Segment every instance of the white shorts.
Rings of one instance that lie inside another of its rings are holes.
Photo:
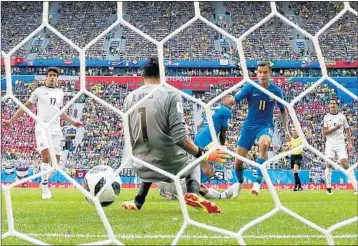
[[[55,155],[61,155],[62,151],[62,135],[57,135],[59,134],[53,135],[50,134],[51,140],[52,138],[52,142],[54,149]],[[44,134],[36,134],[36,139],[37,149],[40,153],[44,150],[49,148],[49,144],[46,138],[46,135]]]
[[[345,145],[336,146],[332,146],[326,145],[325,151],[325,155],[332,159],[338,158],[337,159],[337,160],[348,159],[347,151]]]

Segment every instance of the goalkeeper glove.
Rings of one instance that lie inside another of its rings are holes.
[[[204,161],[211,162],[222,163],[226,162],[226,159],[231,157],[228,155],[223,151],[219,149],[215,149],[217,150],[212,151],[208,156],[203,159]],[[203,155],[205,154],[205,152],[209,151],[212,145],[209,145],[204,148],[203,150],[200,146],[199,149],[199,153],[194,157],[198,158]]]

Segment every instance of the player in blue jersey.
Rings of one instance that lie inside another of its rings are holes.
[[[219,135],[220,144],[225,146],[226,134],[227,130],[229,126],[229,122],[232,116],[231,106],[235,104],[235,98],[231,95],[227,95],[222,98],[221,103],[216,107],[211,108],[211,113],[213,120],[216,135],[220,134]],[[228,199],[232,197],[234,191],[237,190],[237,185],[235,184],[231,186],[224,191],[220,192],[212,188],[209,188],[204,185],[203,184],[209,181],[215,174],[215,169],[213,165],[215,163],[201,162],[201,186],[200,184],[199,194],[209,199]],[[211,142],[212,144],[212,139],[207,119],[207,117],[204,117],[198,126],[198,132],[195,137],[194,143],[198,146],[203,148],[207,147]],[[160,195],[164,197],[168,200],[176,199],[177,195],[177,192],[174,184],[172,183],[159,182],[158,184],[160,189]],[[185,182],[181,181],[183,191],[185,192],[187,188]],[[190,134],[189,127],[186,125],[186,132],[189,137]]]
[[[222,99],[220,104],[216,107],[212,107],[211,111],[216,135],[220,134],[219,135],[220,144],[225,146],[226,135],[230,120],[231,120],[232,116],[231,106],[235,104],[235,98],[231,95],[225,95]],[[194,142],[197,145],[203,148],[209,145],[212,141],[209,127],[208,122],[206,117],[204,117],[201,122],[198,126],[199,129],[195,137]],[[214,176],[215,172],[214,167],[210,164],[206,162],[201,162],[201,183],[207,182],[210,178]]]
[[[246,98],[248,102],[248,113],[241,130],[239,139],[237,143],[237,148],[236,153],[241,156],[246,157],[256,140],[259,148],[259,156],[256,162],[261,164],[268,159],[268,151],[271,141],[274,129],[273,118],[273,113],[276,102],[280,110],[284,129],[286,137],[290,137],[288,126],[287,114],[284,105],[278,103],[263,92],[252,85],[248,83],[235,95],[236,102],[238,103]],[[270,63],[266,62],[259,62],[257,70],[258,84],[278,97],[283,99],[283,92],[277,85],[270,81],[270,78],[272,70]],[[243,174],[243,162],[237,158],[235,161],[235,170],[237,179],[239,184],[237,189],[234,193],[233,197],[239,196],[244,181]],[[251,190],[252,194],[258,195],[260,191],[261,183],[263,176],[261,171],[257,167],[257,174]]]

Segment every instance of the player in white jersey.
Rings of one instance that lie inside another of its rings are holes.
[[[347,149],[349,153],[352,149],[352,144],[351,131],[348,123],[346,117],[342,113],[338,112],[338,102],[336,98],[331,98],[329,105],[329,113],[324,116],[323,123],[323,134],[326,138],[325,155],[333,160],[336,158],[341,166],[347,170],[349,166],[347,151]],[[325,175],[326,179],[326,192],[328,195],[332,195],[331,181],[332,169],[332,164],[326,163]],[[353,171],[349,172],[349,179],[352,180],[352,184],[355,190],[357,190],[357,183]],[[347,148],[346,147],[345,136],[344,131],[346,132],[347,138]]]
[[[35,104],[37,104],[37,115],[39,119],[48,124],[60,110],[63,105],[63,98],[64,94],[62,90],[56,87],[57,85],[59,72],[57,68],[49,67],[46,76],[45,86],[36,88],[32,93],[28,101],[24,105],[30,109]],[[70,118],[65,112],[59,117],[55,118],[49,126],[49,131],[52,141],[57,161],[59,164],[62,147],[62,132],[60,124],[60,118],[66,121],[76,127],[81,127],[83,124]],[[49,144],[46,137],[45,130],[40,124],[36,122],[35,130],[37,149],[40,152],[42,161],[40,168],[41,172],[48,170],[51,162],[49,152]],[[52,194],[48,187],[48,180],[51,174],[44,174],[41,179],[42,199],[48,199],[52,198]],[[5,126],[9,127],[26,112],[23,109],[19,108],[11,119],[4,122]]]

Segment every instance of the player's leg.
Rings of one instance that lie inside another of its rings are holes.
[[[146,182],[142,181],[141,186],[138,193],[135,197],[133,201],[126,201],[121,204],[121,207],[126,210],[141,210],[141,209],[145,202],[146,197],[149,191],[152,184],[151,182]]]
[[[251,130],[242,128],[239,139],[237,143],[237,147],[236,152],[238,155],[246,158],[249,151],[254,143],[255,139],[255,135],[254,134],[253,135]],[[235,167],[235,172],[238,183],[237,189],[235,190],[234,191],[233,196],[234,198],[238,197],[240,193],[243,186],[244,180],[244,163],[243,161],[238,159],[239,158],[235,158],[234,169]]]
[[[190,206],[201,210],[206,213],[220,213],[221,211],[219,207],[214,203],[201,197],[198,195],[200,190],[200,177],[201,171],[199,166],[197,166],[197,167],[193,169],[189,175],[185,178],[186,182],[187,193],[184,196],[184,197],[186,204]]]
[[[233,197],[236,198],[239,196],[244,183],[244,162],[241,160],[237,158],[235,158],[235,162],[234,165],[236,177],[238,182],[237,181],[237,186],[234,187],[238,188],[234,190],[233,193]],[[236,150],[236,153],[241,156],[246,158],[249,151],[249,150],[246,149],[242,147],[238,146]]]
[[[199,194],[209,199],[230,199],[233,195],[234,191],[238,189],[238,187],[237,187],[239,183],[235,183],[227,188],[225,191],[221,192],[218,191],[212,188],[209,188],[203,185],[200,186],[200,189]]]
[[[259,152],[259,156],[256,161],[259,165],[265,162],[268,158],[268,151],[271,141],[271,134],[268,133],[272,130],[268,129],[270,128],[266,128],[259,132],[257,136],[258,140],[259,138],[258,144]],[[263,175],[260,169],[256,167],[256,177],[251,190],[251,194],[258,195],[260,191],[261,183],[263,179]]]
[[[325,173],[326,185],[326,191],[327,195],[333,195],[331,185],[332,170],[333,166],[327,162],[326,163]],[[332,160],[334,160],[335,154],[335,153],[332,148],[331,148],[328,146],[326,146],[325,153],[326,156]]]
[[[37,135],[36,136],[37,147],[41,154],[41,158],[42,162],[40,164],[40,172],[44,172],[50,169],[51,167],[50,162],[51,164],[51,160],[49,152],[49,144],[45,135],[41,134]],[[50,176],[51,178],[52,173],[46,173],[41,176],[41,182],[40,187],[42,190],[42,199],[50,199],[52,198],[52,194],[48,187],[48,183]],[[61,136],[59,135],[51,135],[52,141],[52,143],[54,147],[54,151],[58,162],[59,162],[61,151]]]
[[[293,155],[291,155],[290,159],[291,169],[294,175],[294,183],[295,181],[294,186],[294,191],[297,191],[297,185],[298,187],[297,179],[295,173],[295,156]]]
[[[326,185],[326,191],[327,195],[333,195],[331,185],[332,170],[333,166],[327,162],[326,163],[325,173]]]
[[[46,174],[42,174],[41,178],[41,182],[40,187],[42,190],[42,199],[50,199],[52,198],[52,194],[48,187],[48,182],[50,175],[49,173],[44,173]],[[50,169],[51,167],[49,163],[50,157],[48,149],[45,149],[41,151],[41,157],[42,161],[40,165],[40,171],[43,172],[44,172]]]
[[[293,169],[295,181],[295,187],[294,191],[301,191],[302,189],[301,183],[299,175],[299,172],[301,164],[301,159],[298,157],[295,161]]]
[[[160,182],[157,183],[159,190],[159,194],[167,200],[177,200],[177,195],[178,193],[176,187],[174,183]],[[186,180],[182,179],[180,181],[182,189],[183,194],[185,194],[187,191],[185,181]]]

